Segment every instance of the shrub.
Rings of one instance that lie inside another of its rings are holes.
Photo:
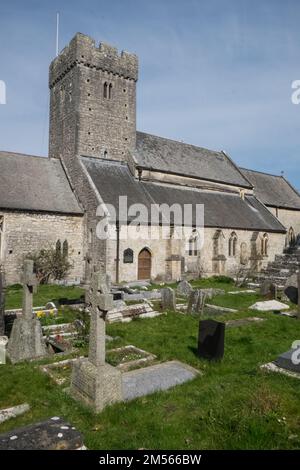
[[[38,252],[33,253],[27,256],[28,259],[32,259],[34,263],[34,270],[38,279],[39,283],[44,284],[48,283],[50,278],[54,280],[61,280],[65,278],[69,271],[72,266],[68,259],[67,255],[57,244],[55,249],[53,248],[43,249]]]

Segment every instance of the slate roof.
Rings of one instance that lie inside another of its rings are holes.
[[[241,168],[242,172],[253,185],[256,196],[265,204],[273,207],[297,209],[300,210],[300,195],[284,177],[256,171]]]
[[[142,203],[148,208],[149,214],[151,204],[160,204],[165,203],[170,205],[177,203],[181,205],[188,204],[204,204],[204,225],[208,227],[242,229],[275,232],[285,232],[283,225],[272,215],[268,209],[253,196],[246,196],[244,201],[237,193],[198,190],[172,185],[140,181],[133,177],[126,164],[86,157],[80,157],[100,195],[104,202],[111,204],[118,210],[118,205],[119,196],[128,195],[128,206],[135,203]],[[128,222],[123,217],[120,222]],[[195,215],[192,223],[195,223]]]
[[[251,188],[251,184],[243,175],[238,168],[226,154],[222,152],[214,151],[188,144],[148,134],[141,132],[137,132],[136,152],[134,154],[137,161],[137,165],[142,168],[146,168],[158,171],[182,175],[212,181],[249,188]]]
[[[0,208],[7,209],[61,213],[72,214],[82,214],[82,211],[71,188],[62,166],[59,160],[0,151]]]

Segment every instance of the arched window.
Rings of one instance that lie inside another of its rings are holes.
[[[237,240],[237,236],[235,232],[232,232],[230,238],[229,237],[228,252],[229,256],[233,257],[236,256]]]
[[[109,99],[112,99],[112,85],[110,82],[109,87],[109,96],[108,94]]]
[[[292,246],[295,244],[296,239],[295,232],[293,228],[294,227],[290,227],[288,233],[288,243],[291,247]]]
[[[105,150],[104,153],[104,158],[107,158],[108,154],[107,150]]]
[[[105,82],[103,88],[103,96],[106,100],[108,97],[108,86],[107,82]]]
[[[58,239],[56,243],[56,254],[59,256],[60,255],[62,250],[61,241]]]
[[[194,229],[189,239],[189,243],[188,250],[189,256],[198,256],[199,252],[199,234],[197,230],[195,229]]]
[[[262,256],[268,256],[268,248],[269,238],[267,233],[265,233],[262,238],[261,243],[261,252]]]
[[[63,257],[66,258],[68,257],[69,249],[68,241],[66,240],[64,240],[62,249]]]

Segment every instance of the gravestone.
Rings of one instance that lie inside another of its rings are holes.
[[[115,368],[105,362],[105,324],[107,312],[113,308],[113,295],[108,292],[110,291],[107,276],[98,272],[93,274],[90,287],[86,292],[86,302],[90,308],[91,317],[90,324],[89,347],[89,355],[87,359],[80,359],[74,362],[72,373],[70,393],[72,397],[91,407],[97,412],[101,411],[104,407],[118,401],[122,401],[122,390],[121,373]]]
[[[176,310],[176,299],[175,292],[172,288],[168,287],[167,287],[161,290],[161,301],[162,309],[165,310]]]
[[[225,328],[225,323],[214,321],[216,320],[201,320],[199,323],[198,348],[198,353],[199,357],[211,360],[218,360],[223,358],[224,354]]]
[[[206,294],[199,289],[196,290],[191,292],[189,296],[188,303],[187,312],[190,313],[198,313],[202,316],[204,308],[206,298]]]
[[[275,283],[271,283],[270,290],[270,295],[271,299],[272,299],[276,300],[278,296],[278,289],[276,284]]]
[[[271,286],[272,282],[269,280],[264,280],[261,285],[260,290],[260,295],[264,297],[269,297],[270,295],[271,290]]]
[[[179,283],[176,290],[176,294],[179,296],[181,296],[188,297],[191,292],[193,289],[190,283],[185,280],[184,280],[180,282]]]
[[[298,295],[300,288],[300,272],[296,273],[289,277],[286,283],[284,292],[290,301],[296,305],[297,305],[297,318],[300,319],[300,296]]]
[[[5,333],[5,285],[4,272],[3,272],[0,267],[0,336],[3,336]]]
[[[42,329],[40,321],[36,318],[32,308],[33,306],[33,294],[36,290],[37,282],[36,276],[33,272],[33,260],[25,260],[21,280],[23,284],[23,298],[22,315],[16,318],[13,324],[12,330],[9,341],[7,350],[7,354],[13,364],[25,360],[39,358],[47,355],[46,345],[43,339]]]

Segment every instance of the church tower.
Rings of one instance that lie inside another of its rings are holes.
[[[50,65],[49,81],[50,95],[50,121],[49,156],[53,158],[60,158],[64,161],[80,155],[117,160],[126,160],[126,154],[130,151],[135,149],[136,139],[136,84],[138,77],[138,60],[136,55],[125,52],[119,53],[114,47],[101,43],[97,48],[94,40],[85,35],[77,33],[70,43]],[[68,167],[70,162],[65,161]]]

